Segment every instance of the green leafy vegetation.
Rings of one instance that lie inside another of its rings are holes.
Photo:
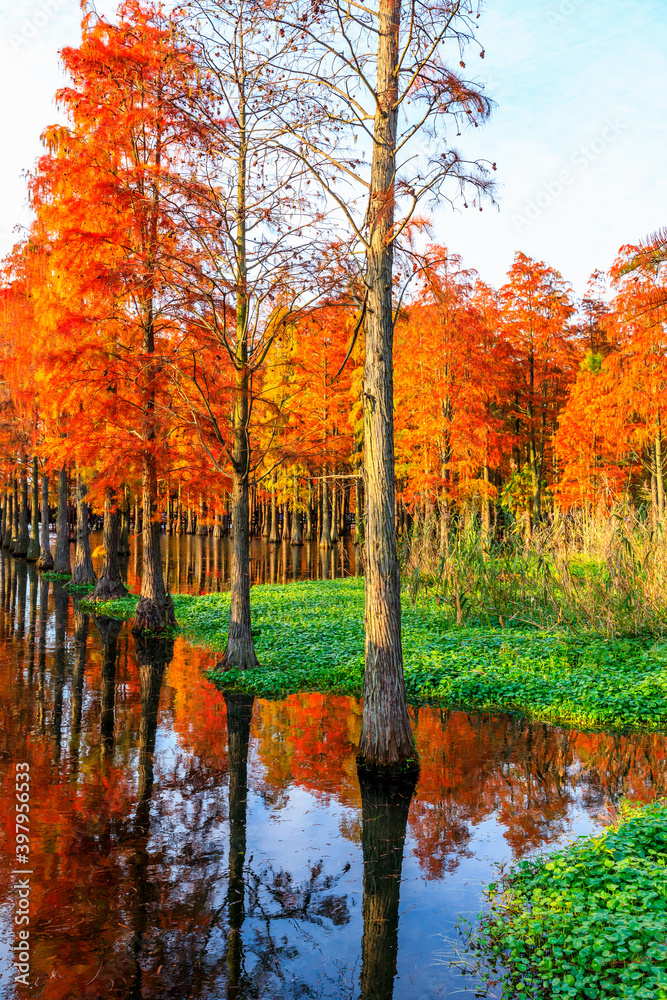
[[[497,883],[487,888],[490,907],[473,939],[474,952],[488,967],[484,977],[489,981],[499,974],[506,996],[527,998],[567,998],[571,1000],[635,1000],[667,1000],[667,804],[659,803],[644,807],[625,807],[619,823],[597,836],[582,838],[557,853],[519,862]]]
[[[50,571],[43,571],[41,574],[42,578],[49,581],[59,582],[63,582],[67,581],[71,579],[71,574],[65,574],[57,573]]]
[[[433,600],[404,601],[403,636],[406,687],[411,701],[433,700],[452,707],[520,712],[542,720],[589,728],[619,729],[632,728],[655,729],[667,725],[667,642],[649,637],[612,638],[566,628],[538,629],[524,623],[505,628],[493,623],[455,626],[447,609]],[[364,602],[363,579],[350,578],[342,580],[256,586],[250,590],[255,644],[261,667],[249,672],[236,671],[212,672],[213,679],[261,695],[275,695],[302,690],[321,690],[358,695],[362,690],[364,637],[363,624]],[[186,638],[220,652],[225,647],[230,595],[221,593],[203,596],[173,595],[177,620]],[[137,601],[136,596],[90,607],[98,613],[131,618]]]

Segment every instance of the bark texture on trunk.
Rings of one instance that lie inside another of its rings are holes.
[[[75,558],[71,581],[67,586],[80,586],[93,585],[98,581],[94,570],[90,551],[89,536],[88,506],[85,500],[87,489],[85,482],[79,477],[77,489],[77,510]]]
[[[101,572],[91,599],[95,601],[104,601],[126,596],[128,592],[121,579],[120,568],[118,554],[120,547],[120,512],[114,506],[114,497],[108,494],[105,499],[103,533],[103,546],[104,552]]]
[[[233,468],[233,522],[235,526],[232,538],[232,553],[230,583],[230,611],[229,628],[227,644],[221,663],[223,667],[238,667],[242,669],[252,668],[258,666],[251,629],[250,600],[250,572],[249,495],[247,471],[238,471]],[[244,463],[248,456],[243,456],[246,437],[244,432],[235,443],[235,454],[239,449],[239,461]]]
[[[41,549],[39,558],[37,562],[37,568],[42,570],[49,571],[53,569],[54,562],[50,547],[49,516],[49,478],[47,474],[42,474],[42,490],[41,513],[42,522],[41,527]]]
[[[331,523],[330,534],[332,543],[336,543],[339,539],[339,535],[338,520],[339,516],[338,505],[338,491],[334,480],[334,484],[332,488]]]
[[[27,559],[30,561],[38,561],[41,549],[39,538],[39,480],[38,461],[35,455],[33,461],[32,507],[31,514],[31,533],[30,540],[27,552]]]
[[[18,475],[15,474],[13,484],[12,529],[10,548],[14,552],[18,540],[19,528],[19,511],[20,507],[19,488],[19,482]]]
[[[326,480],[322,480],[322,518],[320,538],[320,548],[330,548],[332,543],[331,538],[329,505],[327,484]]]
[[[27,555],[30,541],[28,521],[28,503],[27,460],[24,460],[21,465],[20,488],[20,506],[18,530],[16,541],[13,550],[15,556],[24,557]]]
[[[123,501],[121,515],[121,523],[118,547],[118,554],[122,556],[129,555],[130,551],[130,545],[129,541],[130,531],[130,501],[128,488],[125,487],[123,493]]]
[[[12,531],[13,505],[13,499],[9,486],[5,492],[4,501],[2,547],[7,548],[11,547]]]
[[[313,490],[311,477],[308,475],[308,486],[306,510],[306,522],[304,540],[311,543],[314,539],[313,520]]]
[[[404,846],[409,809],[415,786],[415,781],[395,782],[376,776],[371,778],[362,771],[359,776],[362,801],[363,913],[362,964],[360,983],[360,1000],[391,1000],[397,968],[400,890]]]
[[[278,509],[276,499],[276,477],[274,473],[271,488],[271,523],[269,537],[269,543],[277,543],[279,539]]]
[[[302,530],[301,517],[298,508],[298,487],[297,478],[295,474],[293,481],[293,509],[292,522],[291,543],[294,545],[301,545],[303,540],[302,535]]]
[[[58,489],[58,498],[56,536],[56,547],[53,570],[56,574],[71,575],[71,568],[69,544],[68,519],[68,479],[67,470],[64,465],[59,472]]]
[[[157,477],[154,456],[147,452],[144,456],[142,478],[142,575],[141,598],[136,610],[135,622],[132,628],[133,634],[144,632],[159,633],[165,629],[176,625],[173,602],[170,594],[166,591],[162,567],[160,540],[160,525],[154,514],[157,498]]]
[[[401,773],[406,767],[419,767],[408,714],[403,674],[400,577],[394,521],[395,497],[393,403],[393,244],[395,163],[398,81],[398,40],[401,12],[400,0],[378,0],[377,109],[374,124],[374,141],[369,210],[369,244],[366,258],[368,299],[363,392],[364,436],[364,482],[366,501],[365,667],[363,717],[358,756],[358,765],[373,771]]]
[[[355,495],[355,545],[359,546],[363,545],[365,540],[364,519],[363,486],[363,481],[360,477],[356,482]]]

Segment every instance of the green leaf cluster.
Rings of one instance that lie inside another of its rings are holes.
[[[486,889],[490,905],[473,940],[477,958],[487,963],[486,980],[499,973],[507,997],[589,1000],[667,1000],[667,803],[658,803],[645,807],[626,810],[619,824],[604,831],[602,835],[582,838],[559,852],[518,863],[497,883]]]

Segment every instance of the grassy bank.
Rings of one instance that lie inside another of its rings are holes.
[[[490,912],[484,916],[474,941],[475,951],[490,967],[487,977],[494,980],[498,968],[506,995],[534,1000],[555,997],[576,1000],[623,1000],[627,999],[667,1000],[667,805],[663,803],[641,808],[626,808],[618,825],[608,828],[601,836],[582,838],[563,850],[514,866],[499,884],[489,886]]]
[[[667,642],[646,638],[609,638],[565,628],[539,629],[525,625],[506,627],[492,624],[456,627],[446,609],[434,602],[404,600],[403,629],[406,685],[411,700],[433,700],[452,707],[521,712],[538,719],[585,728],[659,728],[667,726]],[[295,583],[282,587],[268,585],[252,587],[251,598],[256,647],[262,667],[249,673],[230,671],[213,678],[260,695],[275,695],[302,690],[322,690],[348,694],[361,694],[363,673],[363,579]],[[220,652],[225,647],[229,594],[213,594],[200,597],[174,595],[177,619],[186,638]],[[128,618],[133,614],[136,597],[99,606],[96,611]]]

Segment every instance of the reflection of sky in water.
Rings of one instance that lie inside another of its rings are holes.
[[[27,587],[13,585],[26,566],[13,562],[4,581],[0,642],[0,777],[11,808],[14,760],[30,759],[34,768],[33,823],[35,906],[34,970],[46,1000],[63,1000],[70,995],[120,997],[219,997],[226,992],[230,941],[230,785],[239,765],[230,768],[225,701],[202,674],[211,657],[179,641],[162,679],[154,754],[147,756],[146,704],[142,706],[142,674],[154,668],[137,666],[134,642],[124,628],[118,639],[114,681],[114,743],[105,750],[101,738],[102,642],[92,618],[89,622],[79,736],[76,732],[74,677],[76,661],[71,598],[62,656],[55,655],[54,586],[50,586],[47,629],[40,630],[39,599],[32,652],[28,628],[34,570],[27,571]],[[474,991],[474,982],[448,963],[462,952],[455,926],[460,916],[473,920],[483,906],[483,887],[497,876],[497,864],[599,829],[598,817],[627,790],[648,799],[665,789],[665,737],[657,735],[631,739],[580,734],[506,718],[447,713],[424,706],[418,712],[417,735],[423,774],[410,808],[400,886],[397,975],[392,1000],[414,1000]],[[362,967],[363,901],[362,823],[354,759],[360,705],[354,700],[302,694],[282,701],[255,701],[249,743],[240,1000],[306,997],[358,1000]],[[14,842],[0,839],[0,997],[15,1000],[10,950],[14,897],[8,889]],[[74,969],[75,993],[59,991],[58,960]],[[135,953],[140,956],[142,992],[137,993]],[[143,813],[139,798],[142,786],[150,796]],[[24,622],[24,638],[17,636],[17,618]],[[59,751],[54,736],[60,719]]]

